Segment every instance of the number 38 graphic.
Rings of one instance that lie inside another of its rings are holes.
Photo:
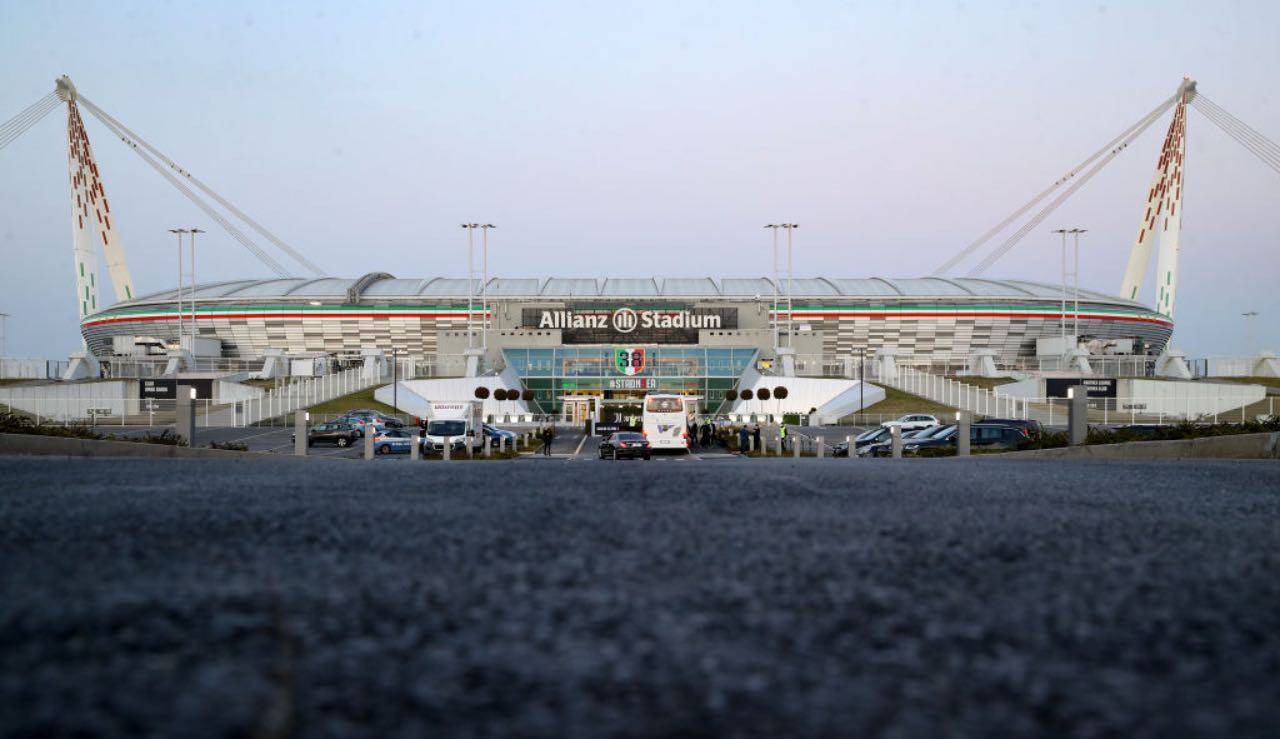
[[[630,376],[638,374],[643,372],[645,365],[645,352],[644,348],[618,348],[615,353],[615,361],[617,370],[623,374]]]

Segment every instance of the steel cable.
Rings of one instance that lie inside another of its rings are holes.
[[[1081,171],[1107,152],[1137,129],[1148,125],[1152,119],[1160,116],[1176,102],[1177,95],[1173,95],[1111,140],[1107,144],[1060,178],[1030,201],[974,241],[934,271],[933,275],[939,275],[949,270],[969,256],[980,247],[1023,215],[1062,185],[1072,179]]]
[[[4,148],[15,140],[41,120],[59,105],[59,101],[55,94],[50,94],[12,118],[0,128],[0,149]]]
[[[1280,173],[1280,152],[1272,152],[1254,139],[1249,137],[1245,130],[1234,124],[1231,120],[1220,115],[1211,109],[1197,106],[1197,109],[1211,122],[1215,123],[1221,130],[1239,143],[1247,150],[1269,167]]]
[[[77,98],[100,120],[117,128],[131,139],[203,192],[300,264],[317,276],[323,276],[323,271],[299,252],[284,242],[188,172],[102,109],[80,94]]]
[[[977,265],[967,273],[968,278],[980,275],[1009,251],[1049,215],[1126,148],[1129,144],[1146,130],[1176,99],[1175,95],[1130,129],[1128,133],[1120,143],[1114,147],[1092,168],[1078,178],[1064,191],[1031,219],[1011,235]]]
[[[160,174],[240,243],[280,277],[291,277],[288,271],[214,208],[207,203],[165,168],[162,164],[151,157],[127,136],[98,114],[94,108],[90,106],[90,111],[114,134],[118,137],[149,165]]]

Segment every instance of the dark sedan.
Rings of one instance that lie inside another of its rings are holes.
[[[616,432],[605,437],[601,442],[599,451],[600,459],[642,458],[648,461],[651,457],[651,449],[650,444],[646,437],[639,433],[631,432]]]
[[[333,443],[340,447],[347,447],[363,436],[360,429],[356,424],[341,421],[321,423],[310,428],[307,433],[307,442],[308,446],[325,443]],[[291,434],[291,441],[297,438]]]

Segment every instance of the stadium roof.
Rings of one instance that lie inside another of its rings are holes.
[[[487,286],[490,298],[556,299],[601,297],[606,298],[746,299],[772,297],[775,284],[768,278],[644,278],[491,278]],[[231,281],[199,285],[195,298],[202,300],[224,300],[277,298],[292,300],[343,299],[351,303],[360,300],[426,298],[466,298],[469,284],[465,278],[400,279],[384,273],[372,273],[359,278],[294,278]],[[816,277],[791,280],[794,299],[843,298],[1020,298],[1061,299],[1062,286],[1031,281],[960,278],[832,278]],[[1081,288],[1081,299],[1118,303],[1133,303],[1116,296]],[[153,302],[176,299],[176,289],[141,296],[130,302]],[[785,296],[788,280],[781,279],[777,291]],[[481,285],[475,281],[476,293]]]

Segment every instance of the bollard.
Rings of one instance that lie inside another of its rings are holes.
[[[421,446],[420,448],[421,441],[421,437],[415,434],[411,438],[411,442],[410,457],[411,461],[418,461],[420,458]]]
[[[1087,441],[1088,425],[1088,402],[1087,387],[1082,384],[1068,388],[1068,442],[1070,446],[1082,445]]]
[[[747,440],[748,438],[748,453],[750,454],[755,452],[755,444],[753,435],[748,435]]]
[[[816,445],[816,458],[821,459],[825,456],[825,441],[824,437],[818,437]]]
[[[442,455],[442,459],[448,462],[451,458],[451,454],[452,438],[447,436],[443,438]]]
[[[793,458],[798,459],[801,457],[801,447],[802,443],[800,438],[798,436],[793,442]]]
[[[783,455],[782,439],[781,435],[777,437],[775,437],[776,441],[776,453],[779,457]]]
[[[506,437],[502,435],[499,439],[499,451],[500,455],[505,455],[506,451]]]
[[[365,428],[363,458],[366,460],[372,460],[374,456],[374,436],[376,432],[372,423],[367,423]]]
[[[956,413],[957,421],[956,446],[957,452],[957,456],[970,456],[971,436],[971,413],[964,411],[960,411]]]
[[[483,448],[483,456],[488,459],[491,455],[491,451],[492,447],[491,440],[487,438],[483,438],[482,442]]]
[[[891,445],[892,457],[896,459],[902,458],[902,439],[900,426],[893,426],[891,429]]]
[[[466,444],[464,445],[469,459],[474,459],[474,445],[470,443],[470,440],[468,439]]]
[[[295,456],[306,456],[308,451],[308,438],[307,425],[308,413],[303,410],[295,411],[294,436],[295,434],[294,453]]]
[[[854,460],[857,456],[856,452],[855,437],[854,435],[847,435],[846,440],[848,452],[848,457]]]
[[[189,385],[178,385],[176,389],[175,412],[175,434],[185,440],[187,446],[194,447],[195,443],[194,435],[195,427],[195,411],[193,397],[195,390]]]

